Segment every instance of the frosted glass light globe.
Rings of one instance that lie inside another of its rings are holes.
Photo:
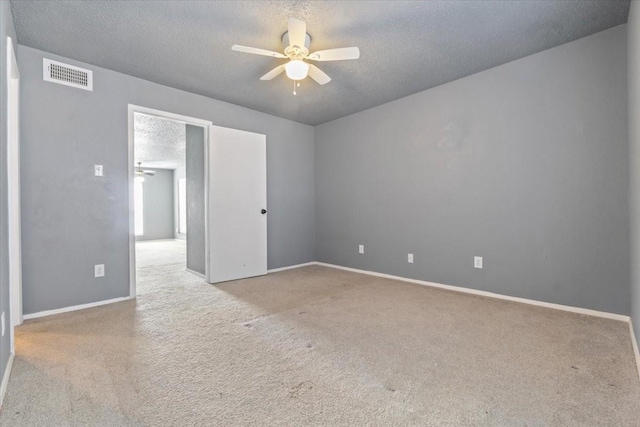
[[[286,74],[290,79],[295,80],[300,80],[304,79],[307,75],[309,67],[306,63],[300,60],[292,60],[285,65]]]

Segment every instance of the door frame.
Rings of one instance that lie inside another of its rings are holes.
[[[129,224],[129,252],[130,286],[129,297],[136,298],[136,270],[135,247],[135,220],[134,197],[135,162],[134,155],[134,113],[140,113],[166,119],[177,121],[186,124],[198,126],[204,128],[204,167],[205,181],[204,185],[205,227],[205,280],[209,282],[209,217],[209,159],[209,142],[211,121],[191,117],[132,104],[128,104],[128,160]]]
[[[19,106],[20,76],[12,39],[7,37],[7,134],[8,221],[10,298],[10,318],[8,322],[10,332],[11,352],[15,352],[14,327],[23,323],[22,290],[21,225],[20,176],[20,121]]]

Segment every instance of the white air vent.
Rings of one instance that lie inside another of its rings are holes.
[[[44,58],[43,61],[43,77],[45,81],[61,84],[86,90],[93,91],[93,76],[92,71]]]

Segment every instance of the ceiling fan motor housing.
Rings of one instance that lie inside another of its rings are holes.
[[[311,36],[307,33],[305,33],[305,46],[289,46],[289,33],[288,31],[283,34],[282,39],[282,43],[284,48],[284,52],[287,57],[294,59],[301,59],[309,54],[309,49],[311,41]]]

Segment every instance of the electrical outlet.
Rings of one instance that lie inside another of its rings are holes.
[[[6,313],[2,312],[1,319],[1,328],[2,336],[6,335],[5,334],[5,314]]]
[[[481,269],[483,268],[483,257],[475,256],[474,259],[474,268]]]
[[[100,177],[104,176],[103,175],[103,165],[94,164],[94,175]]]
[[[94,265],[94,277],[98,278],[99,277],[104,277],[105,275],[105,268],[104,264]]]
[[[414,259],[413,254],[409,253],[407,258],[407,262],[409,263],[413,263],[414,261]]]
[[[364,245],[359,245],[359,252],[360,254],[364,254]]]

